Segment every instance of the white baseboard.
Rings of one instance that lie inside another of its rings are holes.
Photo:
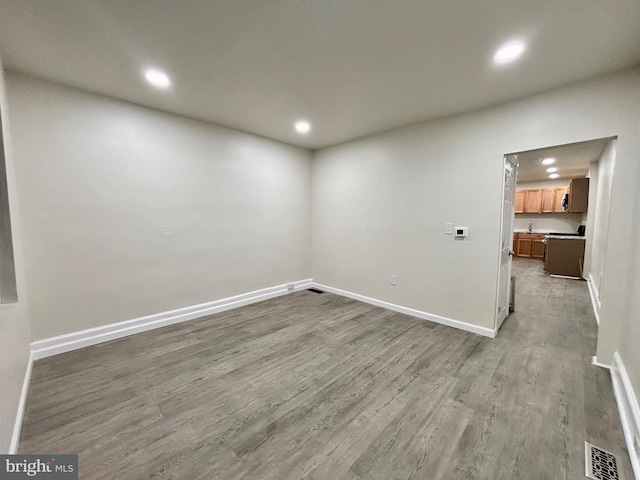
[[[211,302],[178,309],[62,335],[32,342],[29,362],[24,380],[9,453],[13,454],[17,452],[33,364],[36,360],[147,331],[213,314],[313,287],[391,310],[492,338],[496,336],[495,330],[409,308],[320,284],[314,283],[311,278],[299,281],[259,290]]]
[[[600,325],[599,311],[600,313],[601,303],[598,297],[598,292],[595,286],[595,283],[590,272],[587,279],[587,283],[589,291],[593,309],[597,324]]]
[[[276,286],[202,304],[182,308],[75,332],[32,342],[31,347],[32,360],[36,360],[139,333],[187,321],[239,307],[315,286],[326,291],[351,298],[385,308],[489,337],[495,337],[495,331],[491,329],[393,304],[324,285],[314,283],[311,278],[287,284]],[[293,289],[289,289],[287,285],[293,285]]]
[[[554,278],[558,278],[576,280],[583,280],[583,278],[578,276],[573,276],[557,274],[550,274],[549,276]]]
[[[34,358],[33,357],[33,353],[30,353],[24,379],[15,420],[13,434],[11,440],[9,451],[8,454],[16,454],[18,450],[26,404],[30,382]]]
[[[494,338],[496,334],[495,330],[488,328],[479,326],[429,313],[398,305],[375,299],[351,292],[321,284],[314,283],[312,287],[328,292],[336,294],[357,300],[377,306],[409,315],[422,319],[449,326],[488,337]]]
[[[622,359],[617,351],[613,353],[612,376],[613,388],[619,411],[629,454],[635,477],[640,480],[640,447],[640,407],[624,365]],[[637,450],[634,446],[634,437],[639,444]]]
[[[210,302],[155,314],[62,335],[32,342],[31,347],[33,359],[36,360],[112,340],[213,314],[283,295],[308,288],[312,285],[312,279],[306,279],[287,284],[276,286]],[[292,289],[288,289],[288,285],[293,285]]]

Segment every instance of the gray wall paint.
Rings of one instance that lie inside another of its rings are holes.
[[[34,340],[202,303],[310,277],[310,193],[311,155],[309,151],[240,132],[152,110],[24,76],[9,73],[7,80],[10,106],[19,201],[23,213],[22,226],[28,292],[33,294],[29,307]]]
[[[640,149],[638,130],[640,123],[640,69],[633,70],[566,87],[488,109],[395,130],[315,152],[313,169],[313,268],[316,281],[371,297],[486,327],[494,326],[497,282],[503,154],[530,150],[618,135],[616,168],[613,180],[605,272],[600,293],[603,304],[598,345],[598,360],[610,364],[613,351],[621,347],[628,319],[623,314],[631,296],[628,285],[620,285],[632,269],[630,262],[632,231],[629,227],[637,189],[636,174]],[[469,227],[470,239],[457,242],[443,233],[445,221]],[[389,274],[398,274],[398,287],[389,286]],[[637,374],[640,364],[626,365]]]
[[[10,129],[9,130],[10,113],[7,103],[2,65],[0,59],[0,108],[3,118],[3,136],[5,144],[5,157],[7,177],[7,190],[11,215],[15,269],[19,301],[7,304],[0,304],[0,452],[5,453],[9,451],[13,432],[22,388],[28,364],[30,345],[30,333],[27,315],[27,296],[25,290],[23,270],[20,226],[20,218],[16,193]]]

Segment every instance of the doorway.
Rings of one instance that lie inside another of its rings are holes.
[[[504,155],[503,197],[495,331],[499,330],[508,315],[509,300],[513,293],[512,279],[513,259],[528,261],[538,266],[545,276],[558,276],[587,281],[597,321],[600,306],[599,295],[604,277],[604,256],[607,241],[612,177],[615,162],[616,138],[611,137]],[[508,171],[510,165],[516,165],[512,176]],[[514,188],[509,184],[514,181]]]

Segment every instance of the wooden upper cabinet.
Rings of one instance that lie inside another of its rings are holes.
[[[542,199],[542,190],[526,190],[524,213],[541,213]]]
[[[523,190],[517,191],[515,197],[515,204],[514,209],[516,214],[535,214],[564,213],[567,211],[561,206],[565,195],[568,191],[568,187],[557,187],[555,188],[535,189]],[[588,187],[587,189],[587,197],[588,195]],[[586,212],[586,204],[584,207]]]
[[[555,195],[555,189],[543,189],[542,194],[541,213],[554,213]]]
[[[569,186],[569,207],[568,211],[571,213],[583,213],[587,211],[588,203],[589,182],[589,178],[579,178],[577,179],[571,179]]]
[[[553,208],[554,213],[564,213],[565,211],[562,204],[564,197],[567,192],[567,187],[559,187],[554,189],[555,191],[554,210]]]
[[[524,209],[526,192],[525,190],[520,190],[522,191],[516,191],[515,200],[515,213],[525,213]]]

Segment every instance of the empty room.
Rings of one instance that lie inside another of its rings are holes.
[[[163,479],[431,479],[640,479],[640,2],[566,0],[461,2],[437,1],[306,0],[240,1],[0,0],[0,478]]]

